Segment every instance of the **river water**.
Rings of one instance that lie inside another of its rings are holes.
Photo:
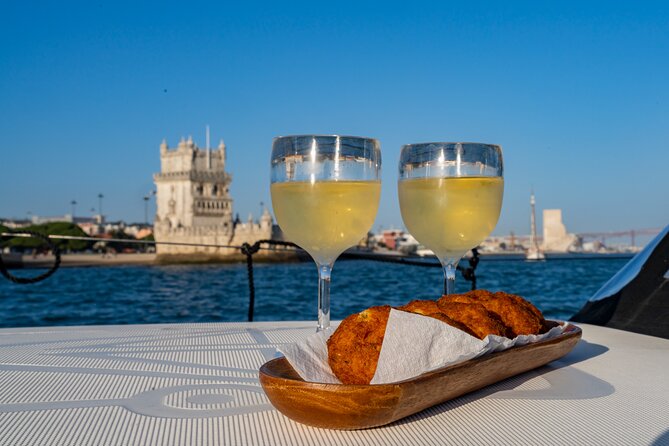
[[[62,268],[45,281],[30,285],[13,284],[0,276],[0,327],[64,325],[166,323],[227,321],[243,321],[247,319],[249,295],[246,265],[190,265],[186,266],[137,266]],[[477,268],[478,288],[507,291],[522,295],[540,308],[548,318],[567,319],[617,271],[629,260],[625,259],[599,259],[551,260],[544,262],[482,260]],[[416,298],[437,298],[440,294],[443,279],[441,269],[357,260],[343,260],[336,263],[332,277],[332,319],[339,319],[370,306],[384,304],[399,305]],[[256,293],[255,320],[316,320],[317,270],[311,263],[287,264],[256,264],[254,269]],[[469,285],[458,273],[457,291],[468,291]],[[26,270],[19,273],[24,276],[38,272]]]

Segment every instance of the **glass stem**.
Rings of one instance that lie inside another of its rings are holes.
[[[456,273],[457,263],[448,262],[443,268],[444,274],[444,294],[446,295],[455,294],[455,279]]]
[[[330,291],[331,275],[332,265],[318,265],[319,274],[318,297],[318,323],[317,332],[323,331],[330,328]]]

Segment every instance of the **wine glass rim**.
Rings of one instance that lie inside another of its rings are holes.
[[[280,135],[273,138],[273,142],[280,139],[293,138],[303,138],[316,137],[345,138],[349,138],[365,140],[369,140],[379,142],[378,138],[360,136],[350,135],[328,134],[290,134],[288,135]]]
[[[501,149],[501,145],[496,144],[479,142],[467,141],[432,141],[428,142],[422,142],[405,144],[401,147],[415,146],[434,145],[450,145],[454,144],[471,145],[487,146],[499,148]]]

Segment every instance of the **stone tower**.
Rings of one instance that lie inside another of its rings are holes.
[[[161,172],[154,176],[157,195],[157,213],[156,222],[160,224],[162,230],[181,228],[199,228],[215,226],[222,226],[232,230],[232,200],[229,193],[229,188],[232,178],[225,170],[226,154],[225,144],[222,140],[217,150],[201,149],[196,146],[191,137],[187,140],[182,139],[175,150],[170,150],[165,140],[160,146]]]
[[[190,244],[239,246],[245,242],[252,244],[257,240],[270,239],[277,236],[278,229],[273,223],[271,215],[266,211],[257,224],[252,217],[245,223],[233,220],[233,201],[230,194],[231,175],[226,172],[226,146],[222,140],[216,150],[198,148],[190,136],[187,141],[183,137],[175,149],[170,149],[164,139],[160,146],[161,172],[154,175],[157,208],[154,229],[154,234],[156,241]],[[198,255],[197,257],[215,258],[239,254],[239,250],[234,248],[219,248],[199,246],[156,244],[158,256],[173,255]]]

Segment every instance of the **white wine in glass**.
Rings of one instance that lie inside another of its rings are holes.
[[[318,331],[328,329],[330,324],[330,311],[329,290],[331,270],[336,259],[341,253],[361,240],[372,226],[377,212],[380,195],[380,179],[381,159],[379,142],[375,139],[342,136],[301,135],[275,138],[273,145],[271,180],[272,205],[279,225],[287,238],[309,253],[316,263],[319,271]]]
[[[376,216],[377,208],[373,203],[378,203],[380,195],[380,181],[318,181],[313,183],[309,182],[272,183],[271,190],[273,207],[280,226],[289,239],[307,251],[318,264],[331,264],[343,251],[359,242],[371,227]]]
[[[398,193],[403,220],[410,233],[420,242],[435,253],[444,268],[444,293],[449,294],[454,292],[455,271],[460,258],[469,250],[477,246],[494,230],[500,213],[503,194],[503,170],[501,148],[495,145],[472,143],[428,143],[403,146],[400,161],[400,178],[398,184]]]

